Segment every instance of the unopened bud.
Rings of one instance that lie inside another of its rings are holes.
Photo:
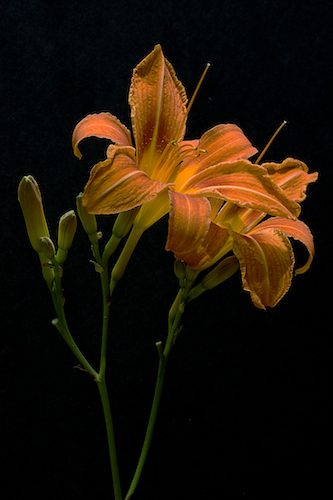
[[[30,175],[28,176],[24,176],[21,181],[18,188],[18,198],[23,214],[30,242],[36,252],[40,253],[40,244],[39,239],[45,236],[49,237],[49,231],[45,217],[40,189],[35,179]]]
[[[58,232],[58,246],[57,259],[59,263],[63,263],[67,256],[68,251],[72,245],[73,239],[76,231],[77,225],[77,219],[74,211],[72,210],[62,215],[59,221]]]
[[[39,238],[39,252],[42,252],[47,258],[48,259],[52,260],[54,257],[56,252],[55,249],[54,245],[52,241],[49,237],[45,236]]]
[[[86,209],[82,204],[83,193],[81,193],[76,197],[77,205],[77,211],[83,227],[89,238],[90,242],[94,245],[96,245],[98,241],[97,224],[96,218],[94,214],[89,214]]]
[[[229,278],[238,270],[239,266],[239,262],[235,256],[230,256],[221,261],[217,266],[204,277],[200,283],[190,290],[188,297],[188,302],[198,297],[204,292],[213,288]]]
[[[185,262],[180,260],[176,259],[174,263],[174,272],[176,277],[178,278],[180,287],[183,288],[185,285],[186,280],[185,277],[186,270],[186,266]]]
[[[133,224],[133,222],[140,208],[141,207],[135,207],[134,209],[119,213],[113,226],[112,231],[113,235],[120,239],[121,239],[127,235]]]
[[[232,256],[228,257],[223,260],[205,276],[202,280],[202,284],[205,289],[208,290],[220,284],[224,281],[228,279],[237,271],[239,267],[239,263],[236,257],[232,255]]]

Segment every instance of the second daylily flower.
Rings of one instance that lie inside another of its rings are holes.
[[[223,202],[211,200],[213,206],[212,211],[210,228],[200,245],[190,251],[177,252],[177,258],[184,260],[187,264],[198,272],[212,266],[232,250],[239,262],[244,289],[250,292],[253,303],[259,308],[274,307],[282,298],[288,290],[291,284],[295,260],[293,250],[288,238],[292,238],[301,241],[306,247],[309,253],[307,264],[296,270],[296,275],[306,272],[310,266],[314,255],[314,246],[312,234],[306,224],[299,220],[292,220],[280,217],[270,217],[264,220],[266,213],[256,210],[243,208],[229,202]],[[308,184],[316,181],[318,176],[316,172],[309,174],[307,166],[302,162],[292,158],[288,158],[280,164],[270,163],[263,164],[269,174],[276,183],[293,202],[302,202],[305,198]],[[209,273],[206,279],[216,282],[214,286],[224,279],[224,260]],[[229,267],[225,266],[226,271],[229,272]],[[235,272],[238,266],[233,266]],[[191,294],[195,296],[195,291]]]
[[[269,176],[265,168],[248,161],[257,151],[236,125],[217,125],[202,136],[200,140],[184,141],[187,112],[187,98],[184,88],[177,78],[171,65],[164,57],[159,44],[134,70],[129,95],[133,133],[136,148],[133,147],[130,132],[117,118],[108,113],[91,114],[78,123],[73,133],[73,152],[80,158],[79,144],[83,139],[93,136],[110,139],[113,143],[108,149],[106,159],[93,167],[83,195],[83,204],[90,214],[113,214],[130,210],[140,206],[134,225],[141,233],[169,212],[169,231],[167,248],[177,253],[183,249],[190,251],[202,242],[210,227],[211,204],[208,198],[215,198],[229,201],[241,206],[259,210],[269,214],[293,219],[299,214],[299,205],[288,197]]]

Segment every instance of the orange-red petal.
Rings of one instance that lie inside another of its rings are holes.
[[[234,124],[221,124],[214,127],[203,134],[199,141],[198,148],[207,151],[207,153],[203,153],[200,158],[200,169],[225,161],[231,161],[239,159],[247,159],[257,153],[257,149],[253,146],[238,126]]]
[[[72,144],[75,156],[81,159],[82,155],[78,147],[80,142],[87,137],[95,137],[109,139],[114,143],[118,145],[130,146],[132,144],[130,131],[114,116],[109,113],[103,112],[101,113],[88,115],[79,122],[74,129],[72,137]]]
[[[210,226],[210,213],[211,207],[209,201],[205,198],[194,198],[177,192],[169,191],[170,205],[169,226],[167,243],[166,244],[166,250],[170,250],[174,252],[176,258],[182,260],[183,256],[194,250],[202,242],[208,231]]]
[[[253,302],[256,307],[263,309],[267,307],[273,307],[278,303],[288,290],[290,286],[293,274],[294,258],[292,247],[286,235],[281,230],[274,228],[266,228],[251,235],[238,234],[230,230],[233,240],[233,249],[234,253],[239,260],[244,290],[249,291]]]
[[[185,133],[186,109],[187,97],[183,86],[176,76],[171,64],[165,59],[160,45],[157,45],[151,53],[134,68],[129,95],[129,103],[131,107],[131,113],[132,125],[140,168],[146,171],[149,175],[157,155],[161,154],[166,146],[170,141],[181,140]]]
[[[181,254],[181,259],[185,261],[192,269],[201,269],[212,261],[219,254],[230,237],[229,234],[228,229],[220,227],[213,223],[211,223],[208,231],[202,242],[190,250]]]
[[[179,183],[182,184],[196,173],[201,171],[213,165],[228,161],[233,161],[239,159],[247,159],[257,153],[257,149],[253,147],[240,128],[233,124],[221,124],[216,126],[204,133],[198,142],[194,141],[187,141],[196,147],[197,151],[194,151],[192,156],[185,159],[180,168]]]
[[[289,199],[281,188],[277,186],[267,173],[266,169],[247,160],[238,160],[233,162],[225,162],[208,168],[192,176],[181,188],[182,191],[193,196],[204,196],[220,198],[234,203],[237,205],[262,211],[271,215],[276,215],[291,218],[297,217],[300,211],[299,205],[294,201]],[[179,190],[178,179],[175,183],[177,191]]]
[[[286,158],[281,164],[275,163],[265,163],[261,165],[265,167],[272,178],[285,192],[288,197],[293,200],[299,202],[303,201],[306,197],[306,191],[308,184],[316,181],[318,177],[318,173],[316,172],[309,174],[307,165],[299,160],[291,158]]]
[[[309,253],[309,258],[306,264],[300,268],[296,269],[295,274],[302,274],[308,270],[312,262],[315,252],[313,237],[310,230],[306,224],[299,220],[290,220],[277,217],[273,217],[275,218],[270,218],[263,222],[262,222],[249,233],[252,234],[267,228],[277,228],[281,230],[285,234],[289,237],[291,237],[300,241],[305,245]]]
[[[136,166],[135,159],[135,150],[131,147],[114,146],[108,149],[108,159],[95,165],[91,171],[89,180],[85,187],[82,201],[88,212],[96,214],[112,214],[126,211],[141,205],[150,201],[161,191],[168,186],[164,183],[152,180]]]

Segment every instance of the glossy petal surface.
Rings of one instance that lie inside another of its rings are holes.
[[[290,218],[294,218],[299,214],[300,208],[296,202],[288,198],[281,188],[274,183],[267,173],[265,168],[245,160],[238,161],[221,163],[211,167],[192,176],[181,188],[188,194],[221,198],[225,200],[233,202],[237,205],[255,209],[273,215],[278,215]],[[176,190],[179,184],[176,181]]]
[[[231,231],[233,242],[233,249],[234,253],[239,260],[244,290],[249,291],[253,302],[256,307],[263,309],[267,307],[274,307],[281,299],[289,289],[293,275],[294,257],[291,245],[287,237],[281,230],[272,228],[266,228],[249,235],[239,234]]]
[[[167,144],[171,141],[183,139],[185,132],[186,110],[187,99],[184,87],[177,78],[171,65],[164,57],[161,47],[158,45],[134,70],[129,95],[129,103],[131,107],[131,115],[133,132],[136,146],[138,160],[140,167],[149,174],[154,167],[153,163],[157,155],[161,154]]]
[[[85,187],[83,199],[83,205],[89,213],[100,214],[110,214],[117,213],[128,210],[141,205],[150,201],[161,191],[167,186],[163,183],[152,180],[136,166],[134,149],[130,147],[114,147],[108,149],[108,159],[99,163],[93,167],[89,180]]]
[[[288,158],[280,164],[276,163],[264,163],[262,166],[266,168],[271,177],[285,192],[289,198],[297,202],[303,201],[306,197],[306,191],[308,184],[316,181],[318,177],[318,173],[316,172],[309,174],[307,165],[299,160]]]
[[[166,249],[174,252],[176,258],[181,259],[183,254],[189,252],[198,246],[203,240],[209,229],[210,223],[209,213],[211,209],[209,201],[205,198],[195,198],[175,192],[169,192],[170,202],[169,228]]]
[[[291,237],[300,241],[306,246],[309,253],[309,258],[307,262],[303,267],[296,269],[295,274],[301,274],[307,271],[309,268],[313,259],[315,251],[314,246],[313,237],[310,230],[306,224],[299,220],[291,220],[275,217],[277,218],[271,218],[261,223],[253,229],[250,233],[253,234],[263,229],[270,228],[276,228],[281,230],[286,236]]]
[[[76,126],[73,132],[72,139],[72,144],[75,155],[81,160],[82,155],[79,149],[79,143],[84,139],[90,137],[95,137],[109,139],[115,144],[128,146],[132,145],[131,134],[129,130],[114,116],[109,113],[100,113],[96,114],[91,114],[82,119]]]

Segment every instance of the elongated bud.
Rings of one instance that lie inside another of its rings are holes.
[[[36,252],[40,253],[40,244],[39,239],[45,236],[49,237],[49,231],[45,217],[40,189],[35,179],[30,175],[28,176],[24,176],[21,181],[18,188],[18,198],[23,214],[30,242]]]
[[[208,290],[213,288],[229,278],[238,270],[239,266],[239,262],[235,256],[230,256],[221,261],[219,264],[202,279],[202,284],[205,289]]]
[[[56,251],[55,252],[55,247],[52,241],[49,237],[45,236],[39,238],[39,251],[43,253],[47,259],[53,260],[52,259],[54,258]]]
[[[238,270],[239,266],[239,262],[235,256],[230,256],[221,261],[218,265],[203,278],[202,281],[191,290],[188,297],[188,302],[198,297],[204,292],[213,288],[229,278]]]
[[[63,263],[66,259],[68,251],[72,245],[73,240],[77,227],[77,219],[74,210],[71,210],[62,215],[59,221],[58,232],[58,246],[57,259],[59,263]]]
[[[176,259],[174,263],[174,272],[176,277],[178,278],[180,287],[183,288],[185,285],[186,280],[185,279],[186,266],[185,262],[180,260]]]
[[[121,239],[127,235],[133,224],[133,222],[140,208],[141,207],[137,207],[133,209],[125,212],[121,212],[117,217],[111,232],[118,238]]]
[[[89,214],[85,208],[82,204],[83,193],[81,193],[76,197],[77,205],[77,211],[81,222],[84,229],[88,236],[90,241],[93,245],[97,244],[99,238],[97,230],[97,223],[95,215]]]

